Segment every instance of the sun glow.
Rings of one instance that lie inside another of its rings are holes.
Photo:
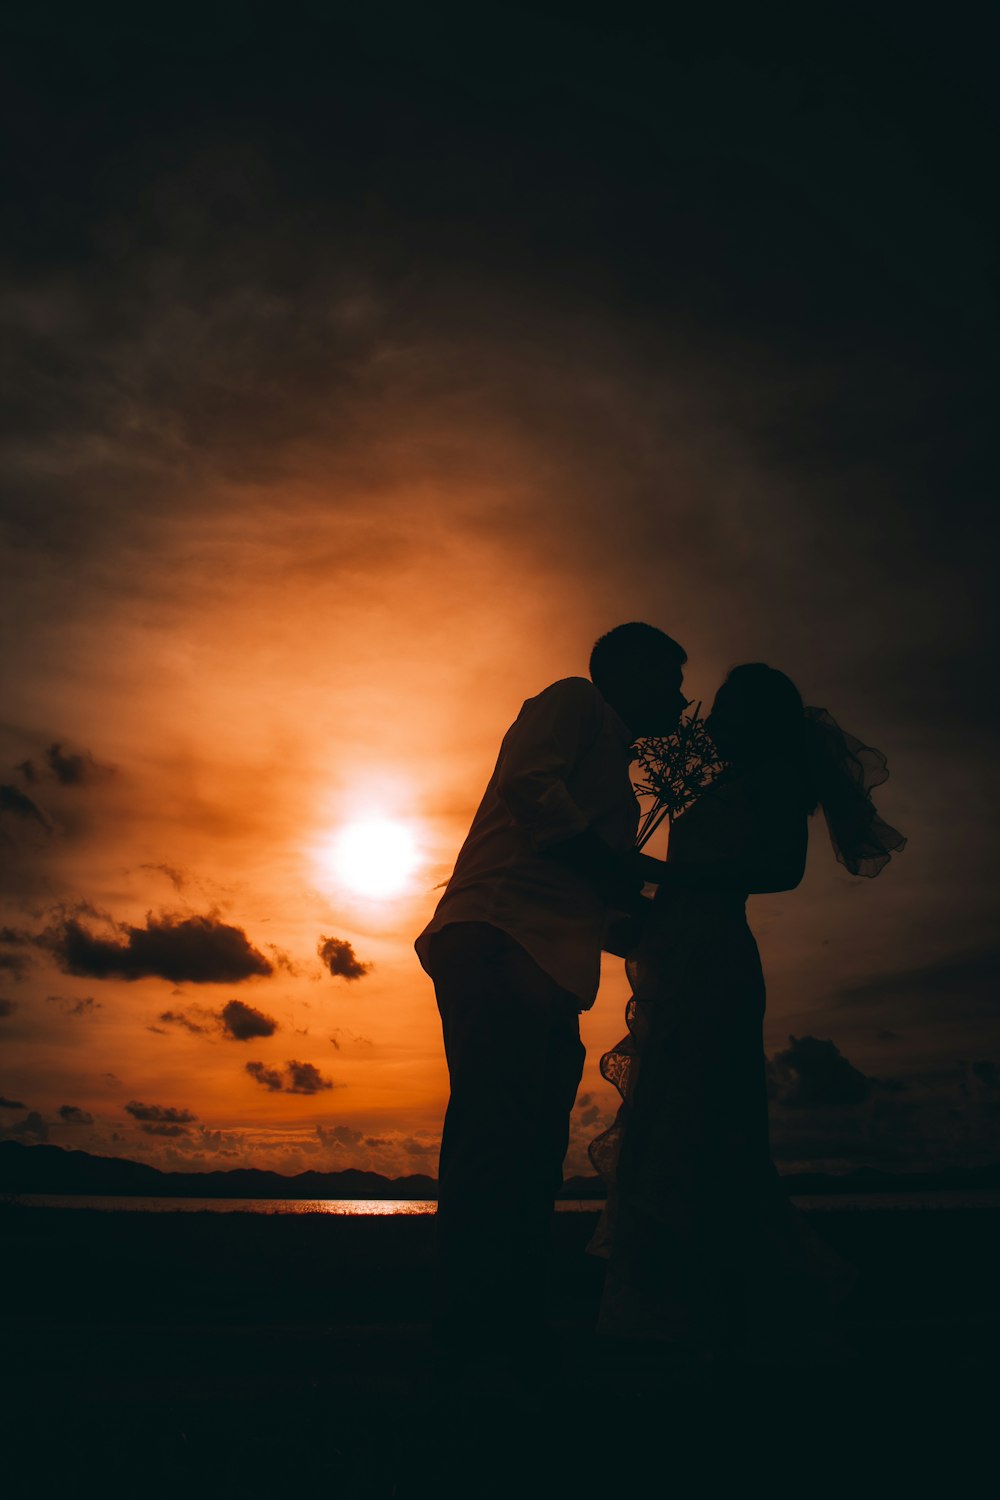
[[[355,893],[373,899],[386,899],[407,890],[420,859],[417,843],[411,830],[405,822],[385,818],[354,822],[340,829],[323,851],[322,861],[329,873]]]

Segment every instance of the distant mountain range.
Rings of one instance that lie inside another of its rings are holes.
[[[102,1157],[49,1145],[0,1141],[0,1194],[65,1194],[188,1198],[432,1200],[437,1198],[437,1180],[418,1173],[395,1179],[356,1169],[331,1172],[308,1171],[292,1176],[253,1168],[203,1172],[165,1172],[143,1163],[115,1157]],[[1000,1189],[1000,1163],[976,1169],[953,1169],[932,1173],[891,1173],[864,1168],[839,1176],[817,1173],[785,1175],[783,1181],[794,1196],[921,1191]],[[605,1196],[604,1184],[598,1177],[570,1177],[559,1195],[565,1199],[599,1199]]]
[[[20,1142],[0,1141],[0,1194],[37,1193],[156,1197],[279,1199],[436,1199],[437,1185],[433,1178],[418,1174],[392,1180],[376,1173],[353,1169],[336,1172],[307,1171],[293,1176],[255,1169],[236,1169],[202,1172],[165,1172],[143,1163],[116,1157],[102,1157],[49,1145],[26,1145]]]

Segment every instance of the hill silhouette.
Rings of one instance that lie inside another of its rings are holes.
[[[208,1198],[217,1197],[260,1199],[435,1199],[437,1192],[436,1180],[420,1173],[392,1180],[377,1173],[354,1169],[331,1172],[308,1171],[292,1176],[252,1168],[202,1172],[165,1172],[149,1165],[118,1157],[102,1157],[49,1145],[0,1142],[0,1192]]]
[[[0,1140],[0,1194],[64,1194],[202,1198],[301,1199],[436,1200],[437,1180],[421,1173],[392,1179],[377,1173],[352,1168],[330,1172],[308,1171],[294,1175],[249,1168],[196,1172],[168,1172],[124,1158],[99,1156],[49,1145]],[[990,1189],[1000,1189],[1000,1163],[983,1167],[918,1173],[890,1173],[865,1167],[842,1175],[814,1173],[784,1175],[783,1181],[791,1196]],[[568,1177],[558,1196],[568,1200],[598,1200],[607,1196],[603,1181],[595,1176]]]

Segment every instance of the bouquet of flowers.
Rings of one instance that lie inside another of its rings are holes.
[[[701,704],[697,703],[691,712],[681,718],[675,731],[670,736],[644,739],[637,747],[638,777],[632,782],[639,798],[652,798],[652,803],[641,820],[636,841],[638,849],[643,847],[665,818],[673,819],[693,803],[701,793],[722,771],[723,763],[700,715]]]

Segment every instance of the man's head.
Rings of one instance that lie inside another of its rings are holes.
[[[599,691],[636,737],[670,734],[674,730],[687,702],[680,690],[687,654],[678,643],[659,629],[641,622],[631,622],[615,627],[596,642],[590,658],[590,676]]]

